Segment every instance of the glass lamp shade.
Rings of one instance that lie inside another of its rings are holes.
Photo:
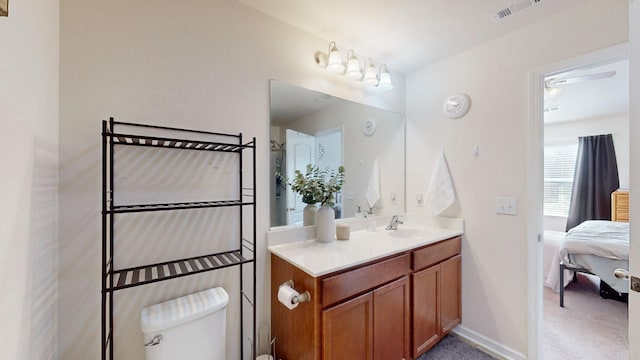
[[[350,78],[356,79],[360,79],[362,76],[362,72],[361,72],[358,60],[353,50],[350,50],[348,54],[347,61],[347,65],[345,75],[346,76]]]
[[[368,58],[365,63],[364,75],[363,76],[362,81],[366,84],[371,86],[375,86],[378,82],[378,80],[375,69],[372,62],[371,58]]]
[[[332,72],[336,73],[340,73],[344,72],[345,68],[339,51],[335,43],[336,42],[331,41],[329,48],[329,52],[326,69]]]
[[[391,76],[385,65],[383,63],[380,68],[379,82],[377,86],[381,89],[384,90],[388,90],[393,89],[393,85],[391,81]]]

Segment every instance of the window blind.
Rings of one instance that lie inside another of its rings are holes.
[[[543,211],[545,216],[567,216],[569,209],[578,146],[577,141],[573,142],[549,145],[545,145],[544,150],[544,202]]]

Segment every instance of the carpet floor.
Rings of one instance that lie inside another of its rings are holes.
[[[437,344],[431,349],[417,359],[418,360],[495,360],[495,358],[488,354],[462,340],[458,337],[454,335],[447,335]]]
[[[628,360],[628,309],[626,303],[609,299],[604,299],[599,296],[599,279],[590,275],[578,274],[578,282],[572,282],[566,288],[564,302],[565,308],[559,307],[559,295],[548,288],[544,287],[544,307],[542,351],[545,360],[564,359],[586,359],[595,360],[604,359],[619,360]]]
[[[565,292],[565,308],[559,308],[559,295],[548,288],[544,287],[544,313],[542,343],[542,358],[546,360],[567,359],[611,360],[628,360],[628,309],[626,303],[599,297],[599,278],[578,273],[578,282],[569,284]],[[454,335],[447,335],[433,348],[416,360],[494,360],[495,358]]]

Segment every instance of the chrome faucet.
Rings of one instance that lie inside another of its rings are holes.
[[[399,224],[403,224],[404,223],[400,220],[399,219],[398,215],[394,215],[391,220],[389,225],[384,229],[389,230],[397,230]]]

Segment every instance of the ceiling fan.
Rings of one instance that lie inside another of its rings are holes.
[[[545,80],[544,85],[545,96],[549,97],[553,97],[559,94],[563,90],[560,86],[568,84],[576,83],[586,81],[608,78],[610,78],[616,75],[616,71],[608,71],[604,72],[590,74],[570,77],[550,78]]]

